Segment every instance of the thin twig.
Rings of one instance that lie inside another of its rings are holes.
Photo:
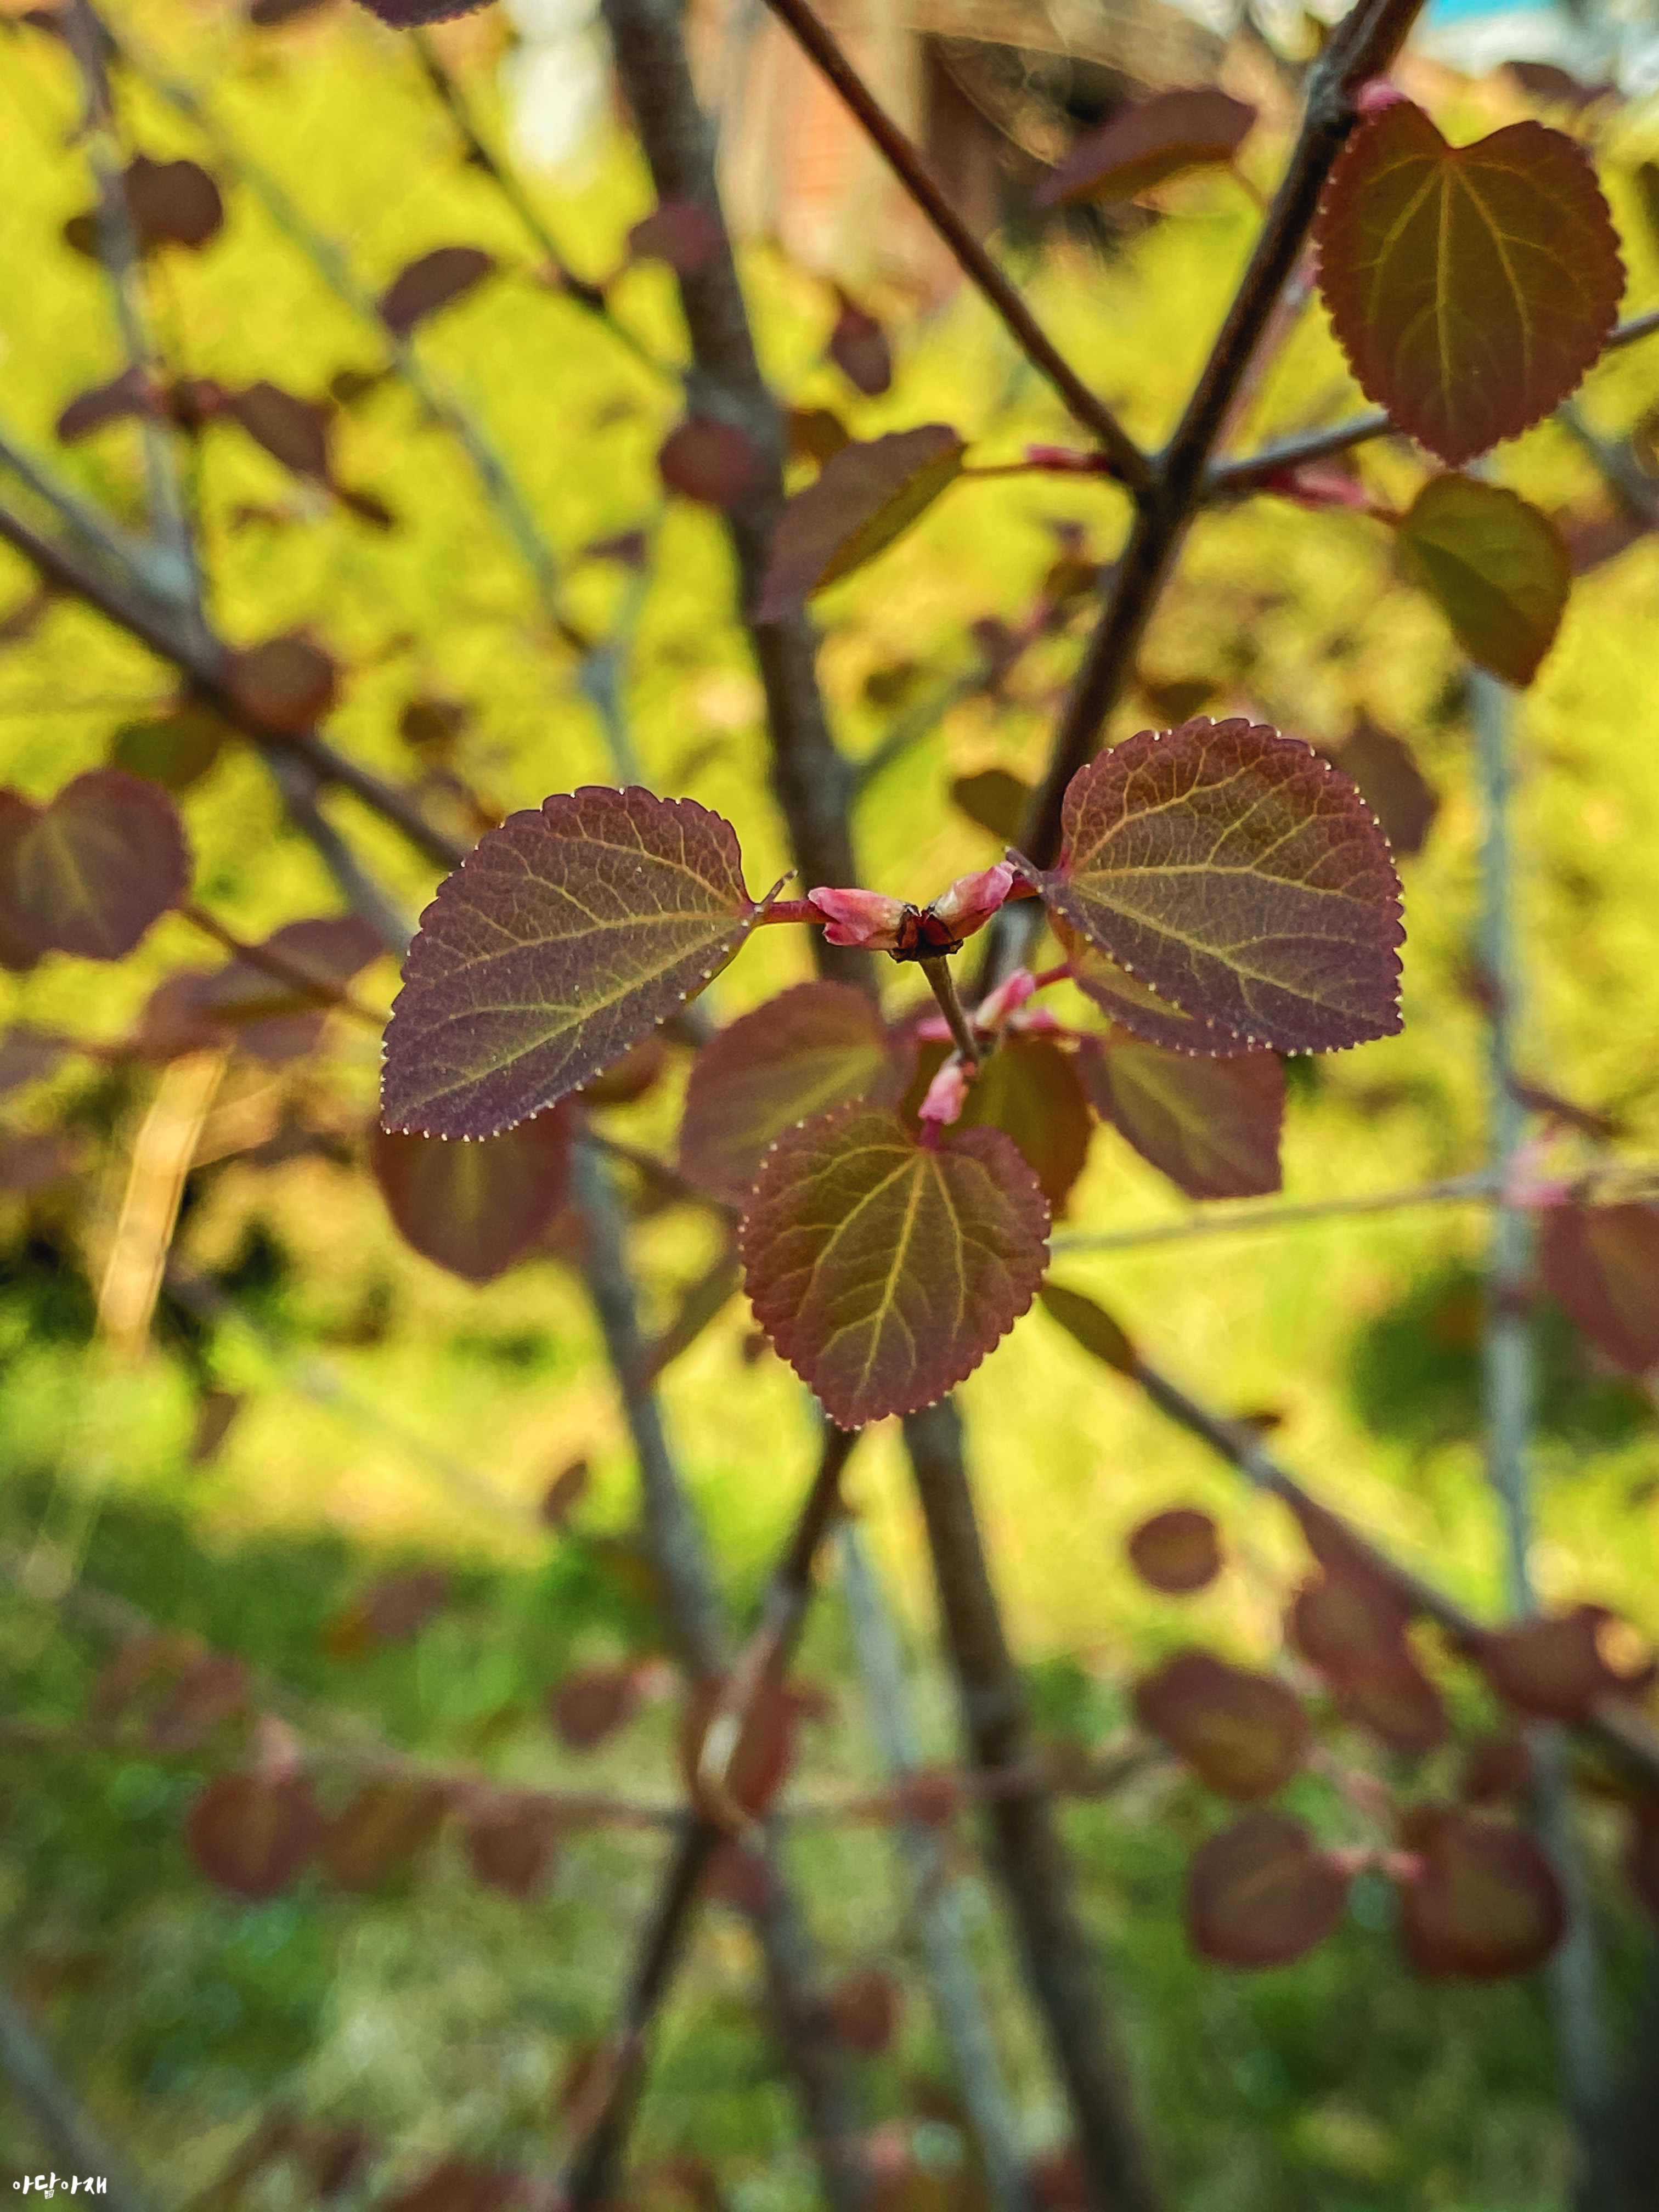
[[[0,2074],[54,2160],[61,2160],[68,2171],[58,2182],[97,2180],[108,2212],[149,2212],[147,2197],[123,2158],[104,2138],[84,2111],[72,2087],[34,2032],[21,2006],[4,1985],[0,1984]]]
[[[242,963],[262,971],[314,1001],[338,1008],[379,1034],[386,1027],[386,1017],[360,1000],[347,985],[298,956],[244,939],[198,902],[189,901],[179,909],[181,916]]]
[[[930,172],[919,151],[875,99],[826,25],[805,0],[767,0],[769,4],[842,98],[966,275],[988,301],[1030,363],[1048,381],[1078,422],[1093,434],[1112,460],[1115,473],[1132,488],[1141,488],[1151,479],[1148,459],[1103,401],[1091,390],[1042,329],[1016,288],[993,259]]]
[[[1477,1203],[1494,1197],[1498,1188],[1487,1170],[1399,1190],[1287,1204],[1276,1200],[1217,1204],[1182,1219],[1115,1231],[1060,1231],[1050,1239],[1054,1251],[1097,1252],[1129,1250],[1219,1235],[1280,1231],[1312,1223],[1443,1204]]]

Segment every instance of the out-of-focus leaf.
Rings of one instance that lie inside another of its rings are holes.
[[[748,1196],[770,1146],[789,1128],[830,1109],[880,1094],[885,1098],[896,1088],[897,1063],[886,1030],[870,997],[850,986],[821,981],[794,986],[717,1033],[696,1054],[688,1087],[679,1138],[680,1169],[702,1188],[738,1204]]]
[[[439,1568],[416,1568],[387,1573],[374,1581],[357,1601],[357,1609],[369,1634],[379,1643],[404,1644],[412,1640],[447,1601],[452,1586],[449,1573]]]
[[[1633,1678],[1612,1663],[1607,1646],[1623,1625],[1604,1607],[1585,1603],[1563,1613],[1523,1620],[1492,1632],[1481,1641],[1480,1664],[1496,1693],[1515,1711],[1530,1718],[1570,1723],[1583,1720],[1602,1696],[1642,1686],[1641,1669]]]
[[[1152,1588],[1166,1595],[1187,1595],[1206,1587],[1218,1575],[1223,1561],[1217,1524],[1209,1514],[1193,1508],[1171,1508],[1147,1518],[1132,1532],[1125,1548],[1139,1577]]]
[[[591,1468],[586,1457],[579,1457],[568,1462],[554,1477],[542,1499],[538,1516],[546,1527],[562,1528],[586,1493],[591,1482]]]
[[[535,1897],[545,1887],[555,1866],[557,1838],[553,1813],[546,1802],[531,1793],[504,1790],[476,1797],[461,1808],[460,1825],[470,1867],[479,1882],[524,1901]]]
[[[1116,1321],[1092,1299],[1072,1289],[1048,1280],[1040,1288],[1037,1297],[1046,1311],[1093,1357],[1120,1373],[1133,1376],[1139,1364],[1133,1343]]]
[[[161,411],[144,370],[131,366],[113,379],[76,393],[62,409],[54,424],[56,436],[63,443],[76,442],[110,422],[145,416],[158,416]]]
[[[554,1731],[568,1748],[585,1751],[596,1747],[627,1723],[639,1709],[641,1695],[641,1676],[637,1666],[623,1664],[591,1667],[568,1674],[547,1696],[547,1713]]]
[[[656,259],[665,263],[681,275],[692,275],[707,264],[720,246],[721,227],[707,208],[692,201],[661,202],[651,214],[633,226],[627,235],[629,255],[633,260]]]
[[[1361,123],[1326,186],[1316,228],[1321,292],[1358,383],[1400,428],[1454,467],[1545,418],[1573,391],[1601,353],[1614,322],[1625,282],[1614,228],[1588,155],[1571,137],[1532,121],[1510,125],[1468,146],[1452,149],[1421,108],[1402,100]]]
[[[1039,1182],[1052,1213],[1058,1217],[1085,1166],[1093,1127],[1074,1056],[1049,1039],[1012,1032],[979,1071],[957,1127],[1000,1128],[1011,1137]]]
[[[0,1194],[15,1197],[29,1197],[58,1186],[79,1172],[84,1163],[84,1146],[62,1129],[27,1132],[0,1128]]]
[[[775,532],[757,616],[761,621],[780,620],[816,592],[871,560],[921,515],[960,473],[967,447],[948,425],[931,424],[867,441],[849,442],[826,461],[817,480],[787,501]]]
[[[659,1032],[629,1048],[621,1057],[581,1086],[580,1096],[590,1108],[628,1104],[648,1093],[660,1079],[668,1060],[668,1050]]]
[[[690,415],[674,427],[658,452],[658,470],[665,488],[704,505],[722,509],[731,507],[757,481],[763,459],[750,439],[733,425],[708,416]]]
[[[788,456],[792,460],[808,459],[821,466],[850,442],[850,434],[839,416],[827,408],[790,409],[786,423]]]
[[[735,952],[759,910],[744,886],[737,838],[729,823],[690,800],[660,800],[647,792],[589,787],[516,815],[483,838],[425,909],[386,1036],[382,1118],[386,1126],[435,1136],[490,1136],[542,1111],[600,1073],[701,989]]]
[[[1221,1964],[1249,1969],[1285,1965],[1306,1954],[1334,1929],[1346,1910],[1350,1879],[1343,1869],[1320,1849],[1303,1822],[1279,1812],[1259,1810],[1245,1815],[1209,1838],[1194,1856],[1187,1881],[1187,1922],[1190,1942],[1199,1954]]]
[[[45,808],[17,804],[0,813],[0,915],[9,933],[38,952],[56,951],[97,961],[117,961],[132,951],[161,915],[180,905],[188,894],[192,865],[184,828],[172,799],[157,786],[118,769],[104,768],[76,776]]]
[[[1291,1605],[1286,1625],[1294,1647],[1328,1677],[1344,1711],[1401,1756],[1420,1757],[1437,1747],[1447,1734],[1447,1717],[1439,1692],[1421,1668],[1406,1637],[1408,1615],[1400,1596],[1355,1557],[1338,1553],[1325,1571],[1302,1586]]]
[[[448,1809],[449,1797],[447,1790],[416,1778],[389,1775],[366,1780],[328,1823],[319,1852],[321,1867],[336,1887],[352,1893],[370,1893],[404,1869],[434,1841]]]
[[[1128,198],[1177,176],[1204,167],[1231,164],[1256,120],[1256,109],[1214,87],[1168,90],[1127,109],[1084,137],[1044,180],[1036,195],[1039,206],[1064,206]]]
[[[1060,862],[1048,872],[1022,865],[1054,915],[1143,985],[1199,1021],[1286,1052],[1334,1050],[1398,1031],[1400,888],[1382,833],[1352,784],[1307,746],[1267,726],[1197,719],[1170,732],[1143,732],[1101,754],[1073,777],[1065,796]],[[1139,1035],[1146,1026],[1116,1005],[1113,1016]],[[1205,1052],[1201,1035],[1188,1048]]]
[[[894,1112],[858,1103],[821,1116],[781,1138],[765,1162],[742,1226],[746,1288],[759,1323],[842,1427],[928,1406],[973,1370],[1030,1304],[1046,1267],[1048,1210],[1035,1174],[1000,1130],[971,1128],[935,1151],[922,1147]]]
[[[1079,1053],[1077,1068],[1096,1112],[1189,1197],[1202,1200],[1267,1194],[1281,1188],[1279,1148],[1285,1100],[1283,1069],[1275,1053],[1254,1051],[1224,1059],[1202,1059],[1127,1037],[1113,1037]]]
[[[962,812],[1006,846],[1018,838],[1031,793],[1030,787],[1006,769],[991,769],[954,780],[949,792],[952,801]]]
[[[894,1976],[882,1968],[871,1966],[850,1972],[828,1991],[824,2002],[830,2029],[838,2042],[861,2056],[877,2057],[891,2047],[902,2012],[902,1990]]]
[[[843,292],[838,292],[838,314],[826,348],[828,356],[862,395],[878,398],[890,388],[894,369],[888,338],[879,321]]]
[[[1421,1847],[1419,1870],[1400,1887],[1400,1928],[1407,1958],[1418,1972],[1429,1978],[1494,1979],[1529,1972],[1547,1960],[1565,1931],[1566,1912],[1559,1881],[1547,1855],[1531,1835],[1516,1827],[1449,1813],[1438,1816]]]
[[[1569,1205],[1545,1210],[1540,1239],[1540,1266],[1546,1286],[1590,1341],[1626,1372],[1639,1377],[1659,1364],[1659,1206],[1650,1202],[1599,1206]]]
[[[177,793],[191,788],[213,767],[230,729],[221,715],[207,704],[186,701],[163,716],[122,724],[111,737],[108,755],[109,765]]]
[[[545,1235],[568,1194],[571,1129],[568,1113],[556,1109],[489,1139],[456,1141],[377,1128],[371,1134],[371,1161],[381,1194],[401,1235],[421,1255],[471,1283],[492,1281],[532,1250]]]
[[[1361,714],[1334,755],[1340,769],[1352,778],[1377,818],[1396,858],[1412,858],[1421,853],[1439,806],[1439,796],[1422,772],[1411,749],[1403,738]]]
[[[1272,1795],[1285,1784],[1302,1765],[1310,1735],[1307,1717],[1295,1692],[1273,1678],[1231,1666],[1207,1651],[1193,1649],[1178,1652],[1135,1688],[1135,1710],[1143,1724],[1176,1751],[1210,1788],[1245,1802]]]
[[[793,1764],[798,1716],[795,1704],[786,1686],[769,1674],[763,1676],[749,1705],[744,1723],[725,1766],[723,1800],[706,1790],[699,1775],[704,1744],[726,1684],[724,1676],[697,1682],[690,1691],[679,1725],[680,1771],[689,1796],[700,1809],[723,1826],[730,1823],[732,1806],[757,1816],[769,1807],[786,1781]]]
[[[258,444],[295,475],[324,483],[330,481],[330,408],[318,402],[307,401],[264,379],[225,395],[226,410]]]
[[[235,708],[257,724],[283,735],[301,735],[331,710],[337,695],[338,666],[331,656],[307,635],[295,631],[232,652],[225,666],[224,687]]]
[[[197,1748],[225,1723],[244,1712],[251,1685],[250,1671],[245,1662],[233,1654],[208,1651],[195,1656],[183,1669],[167,1695],[151,1715],[147,1732],[148,1742],[158,1750],[181,1751]]]
[[[1570,559],[1553,526],[1543,514],[1507,489],[1452,474],[1432,477],[1424,485],[1399,525],[1397,541],[1404,572],[1439,605],[1463,651],[1480,665],[1517,686],[1529,684],[1556,635],[1571,589]]]
[[[215,1886],[250,1901],[264,1901],[288,1888],[313,1856],[322,1836],[325,1823],[308,1783],[302,1776],[270,1777],[255,1771],[223,1775],[208,1783],[189,1808],[185,1830],[186,1843],[200,1870]]]
[[[448,246],[433,249],[403,267],[377,302],[380,318],[398,337],[407,337],[418,324],[472,291],[494,272],[496,265],[494,255],[472,246]],[[436,19],[423,15],[410,17],[410,21]]]
[[[140,153],[129,164],[121,177],[128,212],[141,253],[170,243],[198,251],[210,244],[224,225],[225,211],[220,189],[210,173],[193,161],[182,159],[159,162]],[[72,218],[64,228],[65,238],[75,250],[94,259],[101,255],[100,227],[95,211]]]

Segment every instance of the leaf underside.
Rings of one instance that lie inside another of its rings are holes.
[[[1047,1263],[1048,1208],[1036,1178],[1010,1139],[997,1129],[969,1129],[938,1151],[925,1150],[894,1112],[855,1103],[789,1132],[768,1155],[742,1228],[746,1287],[759,1324],[843,1428],[930,1405],[971,1371],[1031,1303]]]
[[[512,817],[482,839],[423,913],[386,1035],[381,1119],[386,1127],[447,1137],[492,1136],[543,1110],[599,1073],[700,990],[733,954],[759,911],[744,888],[737,838],[729,823],[690,800],[662,800],[644,791],[588,787]]]
[[[1197,718],[1167,733],[1145,731],[1100,755],[1073,779],[1063,804],[1064,842],[1059,866],[1045,872],[1019,863],[1060,921],[1194,1023],[1223,1030],[1227,1055],[1252,1042],[1293,1052],[1334,1050],[1398,1031],[1400,888],[1384,838],[1353,784],[1309,747],[1267,726]],[[1201,1053],[1215,1051],[1202,1028],[1185,1040],[1177,1021],[1147,1025],[1132,1006],[1108,1006],[1115,1018],[1150,1041]]]
[[[1112,118],[1106,125],[1087,134],[1046,179],[1036,197],[1040,206],[1067,206],[1127,198],[1194,168],[1231,162],[1256,119],[1256,110],[1217,88],[1194,88],[1165,91]]]
[[[1279,1146],[1285,1098],[1282,1066],[1275,1054],[1253,1051],[1227,1059],[1200,1058],[1129,1039],[1113,1039],[1079,1056],[1079,1073],[1096,1112],[1189,1197],[1200,1200],[1265,1195],[1281,1188]]]
[[[1437,601],[1468,659],[1515,685],[1528,685],[1553,642],[1567,605],[1571,579],[1570,555],[1554,526],[1544,514],[1507,489],[1451,474],[1425,483],[1400,524],[1397,542],[1407,577]]]
[[[1615,231],[1589,159],[1570,137],[1531,120],[1510,125],[1469,146],[1452,149],[1419,107],[1400,101],[1362,125],[1336,167],[1323,198],[1316,230],[1322,294],[1358,384],[1401,428],[1454,466],[1540,421],[1576,388],[1612,331],[1625,283]]]
[[[408,1133],[375,1129],[371,1139],[372,1167],[389,1212],[404,1239],[425,1258],[472,1284],[492,1280],[531,1251],[547,1232],[567,1194],[571,1109],[568,1108],[537,1118],[489,1139],[458,1144]]]

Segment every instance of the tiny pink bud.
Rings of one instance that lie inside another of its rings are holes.
[[[1359,87],[1354,99],[1355,110],[1362,117],[1370,118],[1406,101],[1407,95],[1384,76],[1370,80]]]
[[[827,921],[826,942],[839,946],[891,951],[899,945],[899,927],[908,910],[903,902],[886,896],[861,890],[819,887],[810,890],[809,902]]]
[[[992,1035],[999,1034],[1012,1016],[1024,1007],[1036,988],[1035,978],[1028,969],[1018,968],[977,1006],[973,1013],[974,1026],[981,1032]]]
[[[1006,862],[957,879],[929,907],[928,913],[948,928],[952,937],[959,941],[980,929],[1006,901],[1014,881],[1014,870]]]
[[[1109,456],[1103,453],[1085,451],[1048,445],[1032,444],[1026,447],[1026,461],[1030,467],[1052,472],[1098,475],[1115,475],[1115,467]]]
[[[1337,507],[1369,512],[1374,505],[1370,495],[1357,480],[1337,471],[1305,466],[1279,471],[1262,480],[1262,488],[1282,495],[1307,508],[1318,511]]]
[[[917,1022],[914,1033],[917,1041],[922,1042],[949,1042],[951,1037],[950,1025],[943,1014],[936,1012],[926,1015]]]
[[[967,1072],[961,1062],[953,1059],[945,1062],[934,1076],[919,1109],[920,1119],[925,1124],[947,1125],[957,1121],[965,1104],[968,1088]]]

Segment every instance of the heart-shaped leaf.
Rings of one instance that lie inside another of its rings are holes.
[[[970,1129],[936,1151],[924,1148],[894,1112],[854,1103],[787,1133],[770,1152],[742,1226],[746,1288],[759,1323],[843,1428],[927,1406],[972,1371],[1030,1305],[1047,1263],[1048,1208],[1036,1178],[1010,1139],[995,1129]]]
[[[1059,866],[1047,872],[1019,863],[1053,913],[1141,984],[1197,1020],[1285,1051],[1334,1050],[1399,1030],[1400,887],[1381,831],[1352,782],[1306,746],[1267,726],[1198,718],[1170,732],[1143,732],[1098,756],[1072,779],[1062,805],[1064,842]]]
[[[56,951],[94,960],[117,961],[131,951],[161,915],[181,904],[190,890],[191,860],[184,829],[171,798],[155,784],[107,767],[78,775],[42,809],[19,800],[0,812],[0,927],[37,952]]]
[[[1166,90],[1121,113],[1084,137],[1044,180],[1036,195],[1039,206],[1065,206],[1127,198],[1194,168],[1231,163],[1256,119],[1256,109],[1214,87]]]
[[[1079,1054],[1079,1073],[1094,1109],[1188,1196],[1200,1200],[1267,1194],[1281,1188],[1279,1150],[1285,1097],[1283,1069],[1276,1054],[1254,1051],[1227,1059],[1200,1058],[1130,1039],[1114,1037]]]
[[[748,1196],[771,1144],[794,1125],[843,1104],[896,1091],[897,1066],[890,1041],[872,999],[849,985],[811,981],[786,991],[719,1032],[697,1053],[688,1086],[679,1139],[681,1170],[702,1189],[737,1203]]]
[[[1492,1979],[1529,1972],[1547,1960],[1565,1931],[1566,1911],[1559,1881],[1551,1863],[1532,1835],[1510,1826],[1449,1814],[1436,1819],[1422,1848],[1419,1872],[1401,1885],[1400,1923],[1402,1943],[1412,1966],[1427,1978]]]
[[[1143,1724],[1182,1757],[1202,1781],[1222,1794],[1246,1802],[1272,1795],[1285,1784],[1302,1765],[1310,1737],[1309,1721],[1297,1696],[1284,1684],[1268,1676],[1231,1666],[1209,1652],[1194,1649],[1179,1652],[1136,1687],[1135,1709]]]
[[[1562,1206],[1545,1211],[1540,1243],[1540,1268],[1546,1286],[1590,1341],[1628,1374],[1640,1377],[1659,1364],[1659,1205],[1638,1202],[1607,1206]]]
[[[1425,483],[1399,525],[1397,539],[1402,567],[1409,578],[1437,601],[1465,653],[1481,666],[1516,685],[1529,684],[1555,637],[1571,590],[1570,559],[1554,526],[1543,514],[1506,489],[1449,474]]]
[[[439,889],[410,949],[386,1037],[382,1117],[385,1127],[446,1136],[490,1136],[538,1113],[600,1073],[701,989],[735,952],[759,910],[744,886],[738,841],[730,823],[690,800],[662,800],[642,790],[588,787],[512,817],[486,836]]]
[[[377,303],[381,319],[398,337],[406,337],[419,323],[472,290],[491,275],[496,266],[495,257],[482,248],[464,245],[436,247],[404,266]]]
[[[775,532],[757,615],[760,621],[780,620],[817,591],[855,569],[886,547],[929,506],[960,473],[966,449],[963,441],[948,425],[931,424],[867,441],[849,441],[827,460],[816,481],[787,501]]]
[[[1426,113],[1401,100],[1363,122],[1332,173],[1316,228],[1322,295],[1358,383],[1397,425],[1453,466],[1545,418],[1576,388],[1612,331],[1625,282],[1614,229],[1589,158],[1571,137],[1532,121],[1510,125],[1465,148],[1449,147]]]
[[[1275,1811],[1261,1810],[1247,1814],[1208,1839],[1195,1856],[1188,1873],[1186,1912],[1189,1938],[1197,1953],[1220,1964],[1253,1969],[1287,1964],[1308,1953],[1335,1929],[1346,1911],[1350,1879],[1343,1869],[1322,1850],[1303,1822]]]
[[[1209,1514],[1190,1508],[1171,1508],[1142,1522],[1130,1535],[1126,1548],[1135,1571],[1151,1587],[1165,1595],[1188,1595],[1206,1587],[1220,1571],[1222,1557],[1216,1523]]]
[[[569,1132],[568,1109],[539,1116],[490,1139],[459,1142],[377,1128],[370,1138],[374,1171],[389,1212],[401,1235],[421,1255],[471,1283],[493,1280],[533,1249],[550,1228],[568,1193]]]

